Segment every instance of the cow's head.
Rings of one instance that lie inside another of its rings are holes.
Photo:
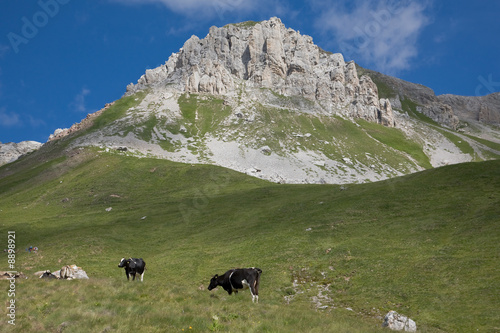
[[[210,291],[218,286],[218,280],[217,282],[218,277],[217,273],[216,275],[214,275],[210,281],[210,283],[208,287],[209,292]]]
[[[127,262],[129,261],[124,258],[122,258],[118,266],[118,267],[122,268],[120,267],[124,267],[129,263]]]

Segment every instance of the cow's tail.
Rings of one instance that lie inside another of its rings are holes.
[[[255,269],[258,273],[255,281],[255,286],[258,288],[260,281],[260,276],[262,272],[263,271],[259,268],[255,268]]]
[[[254,297],[256,300],[258,304],[258,293],[260,282],[260,276],[262,272],[263,271],[259,268],[255,268],[256,272],[257,270],[257,275],[255,280],[253,283],[253,290],[251,290],[252,294],[252,302],[254,302]]]

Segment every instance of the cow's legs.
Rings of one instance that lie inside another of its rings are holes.
[[[143,273],[141,275],[141,283],[143,281],[143,277],[145,273],[145,271],[143,271]]]
[[[250,285],[250,290],[252,294],[252,302],[254,302],[258,303],[258,276],[257,278],[253,283],[251,287]]]
[[[252,297],[252,302],[254,303],[258,303],[258,296],[255,292],[254,288],[250,288],[250,290]]]
[[[253,304],[255,302],[255,298],[256,296],[254,286],[256,284],[251,284],[253,285],[249,285],[250,292],[252,296],[252,300]]]

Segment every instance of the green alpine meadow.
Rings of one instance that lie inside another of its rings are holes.
[[[233,332],[382,332],[382,318],[391,309],[413,318],[422,332],[496,331],[500,325],[498,314],[500,277],[499,273],[500,161],[475,162],[443,167],[375,183],[346,185],[297,185],[275,184],[216,166],[184,164],[93,149],[75,149],[59,156],[51,145],[25,158],[0,168],[1,233],[6,237],[9,230],[16,231],[16,268],[29,278],[16,280],[16,332],[46,331],[91,332],[144,330],[150,332],[212,331]],[[259,304],[253,304],[248,290],[229,296],[221,287],[210,292],[206,289],[211,277],[232,268],[256,266],[262,269]],[[33,275],[35,271],[57,269],[66,264],[76,264],[87,272],[89,280],[43,280]],[[117,267],[121,257],[140,256],[147,264],[143,282],[127,281],[123,270]],[[37,253],[25,251],[29,246],[38,247]]]

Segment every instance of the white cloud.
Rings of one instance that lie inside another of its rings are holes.
[[[90,94],[90,90],[86,88],[82,88],[81,92],[76,95],[73,101],[70,105],[71,108],[78,112],[87,112],[87,109],[85,104],[85,100],[86,96]]]
[[[7,112],[4,106],[0,109],[0,126],[5,127],[10,127],[14,126],[21,125],[20,115],[14,112]]]
[[[418,54],[417,42],[420,34],[426,25],[430,23],[430,19],[427,14],[428,2],[411,0],[402,1],[390,0],[386,0],[378,2],[365,2],[357,1],[353,2],[341,1],[332,6],[322,14],[316,23],[316,27],[325,33],[332,34],[333,40],[340,48],[346,58],[361,61],[384,73],[392,74],[410,67],[412,61]]]
[[[257,8],[260,1],[236,0],[215,0],[211,1],[203,0],[181,0],[183,1],[175,0],[112,0],[110,1],[125,4],[160,4],[175,12],[192,17],[210,17],[216,15],[220,17],[229,12],[253,10]]]

